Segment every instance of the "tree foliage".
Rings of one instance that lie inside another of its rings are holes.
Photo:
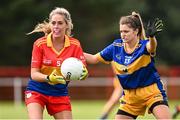
[[[1,56],[0,65],[19,66],[19,65],[24,66],[30,65],[32,45],[35,40],[43,34],[26,35],[26,33],[30,32],[35,26],[37,24],[48,18],[49,14],[54,7],[63,7],[69,10],[71,14],[74,26],[73,33],[74,37],[80,40],[84,51],[91,53],[96,53],[105,47],[112,42],[114,37],[117,36],[119,37],[119,19],[121,16],[131,14],[132,11],[136,11],[140,13],[143,19],[143,22],[146,24],[148,20],[158,17],[163,20],[164,24],[164,29],[162,33],[157,36],[158,42],[157,58],[160,63],[170,65],[180,65],[180,55],[180,40],[179,31],[180,25],[179,4],[179,0],[174,0],[172,3],[170,0],[165,2],[162,0],[96,0],[34,0],[1,0],[0,9],[0,27],[1,45],[0,49],[1,51]]]

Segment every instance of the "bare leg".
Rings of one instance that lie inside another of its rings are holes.
[[[171,116],[170,111],[168,106],[164,105],[159,105],[155,107],[154,106],[153,112],[154,116],[158,119],[171,119]]]
[[[61,111],[63,112],[59,112],[53,115],[55,119],[58,119],[56,120],[61,119],[70,119],[68,120],[72,119],[72,112],[70,111]]]
[[[120,87],[116,87],[115,89],[114,87],[114,90],[110,98],[106,104],[105,105],[102,112],[101,119],[107,119],[108,116],[111,111],[116,104],[117,102],[118,104],[118,101],[122,93],[122,89]]]
[[[31,103],[27,105],[28,115],[30,120],[39,119],[37,120],[43,119],[43,108],[40,104],[36,103]]]
[[[119,114],[115,116],[115,120],[122,120],[126,119],[133,120],[133,118],[129,116],[123,115],[119,115]]]
[[[180,106],[178,104],[175,108],[175,111],[172,116],[174,120],[175,118],[176,120],[176,118],[180,112]]]

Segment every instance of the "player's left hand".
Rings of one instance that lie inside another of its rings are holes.
[[[51,74],[49,76],[49,83],[52,84],[58,84],[58,83],[62,84],[66,84],[66,81],[63,77],[56,74],[57,73],[56,69],[54,70],[53,70]]]
[[[81,75],[80,80],[85,80],[88,76],[88,71],[86,67],[87,66],[83,66],[83,71]]]
[[[153,21],[148,21],[147,27],[146,31],[147,37],[154,37],[155,35],[163,30],[162,28],[163,26],[162,20],[161,20],[158,18],[157,18],[152,22]]]

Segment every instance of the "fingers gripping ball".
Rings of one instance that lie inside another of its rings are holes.
[[[61,72],[64,78],[66,78],[68,80],[81,80],[82,75],[84,70],[83,66],[84,68],[84,66],[81,60],[78,59],[74,57],[70,57],[70,58],[65,59],[62,64],[61,67]]]
[[[88,76],[88,71],[86,67],[84,65],[83,67],[83,71],[81,75],[80,80],[85,80]]]
[[[161,20],[158,18],[157,17],[154,21],[150,21],[148,22],[146,32],[148,37],[154,37],[155,35],[163,30],[163,25],[162,20]]]
[[[57,72],[56,69],[52,71],[52,73],[47,77],[49,78],[47,78],[49,83],[52,84],[58,84],[58,83],[62,84],[66,84],[66,83],[65,79],[61,76],[57,75],[56,72]]]

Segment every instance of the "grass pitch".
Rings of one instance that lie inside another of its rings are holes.
[[[75,119],[97,119],[99,118],[103,107],[106,101],[104,100],[72,100],[72,107],[73,111],[72,111],[74,120]],[[9,101],[4,102],[0,101],[0,119],[19,119],[17,120],[24,119],[28,119],[27,114],[26,107],[25,107],[24,103],[18,105],[14,105],[13,102],[7,102]],[[171,101],[173,100],[169,101],[169,105],[172,113],[174,112],[174,107],[175,105],[180,104],[178,101]],[[113,119],[116,113],[118,106],[119,105],[117,105],[110,114],[109,119]],[[153,119],[155,118],[151,115],[145,114],[147,115],[138,117],[138,119]],[[47,119],[53,119],[53,117],[49,116],[45,109],[44,114],[44,118]],[[180,115],[179,115],[177,119],[180,119]]]

